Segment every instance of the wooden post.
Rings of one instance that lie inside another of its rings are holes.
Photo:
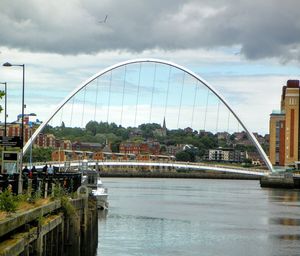
[[[46,182],[45,185],[44,198],[47,198],[48,192],[48,182]]]

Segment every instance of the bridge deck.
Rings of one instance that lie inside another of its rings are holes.
[[[87,164],[92,167],[97,165],[100,166],[117,166],[119,167],[124,166],[159,167],[169,168],[182,169],[204,170],[209,171],[227,172],[230,173],[265,176],[269,174],[268,170],[249,168],[235,167],[233,166],[211,165],[203,163],[176,162],[161,162],[149,161],[145,162],[141,161],[94,161],[92,160]],[[82,161],[70,161],[70,167],[75,168],[82,165]],[[64,168],[64,163],[54,162],[48,162],[56,167],[60,168]],[[36,163],[36,168],[40,169],[45,165],[41,163]]]

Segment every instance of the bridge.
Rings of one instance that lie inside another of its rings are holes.
[[[104,167],[115,168],[123,168],[130,167],[134,168],[141,167],[148,167],[152,169],[158,168],[159,170],[164,169],[179,169],[190,170],[207,171],[211,171],[225,173],[231,173],[247,175],[260,176],[264,176],[268,175],[268,171],[263,169],[247,168],[231,166],[221,165],[214,165],[201,162],[192,163],[190,162],[181,162],[175,161],[169,162],[147,161],[99,161],[91,160],[87,162],[89,168],[98,168],[100,169]],[[59,162],[53,161],[47,163],[57,168],[62,170],[70,168],[75,170],[82,167],[82,161],[71,161],[66,164]],[[37,170],[41,171],[45,164],[46,163],[33,163]]]
[[[76,113],[78,125],[81,116],[81,124],[82,128],[87,120],[96,120],[100,115],[100,120],[108,121],[116,119],[117,114],[121,124],[137,126],[137,123],[160,121],[164,116],[173,122],[173,127],[182,128],[188,123],[198,129],[209,130],[214,125],[216,130],[220,129],[222,110],[224,115],[223,124],[227,122],[227,131],[229,131],[230,118],[234,118],[238,128],[240,127],[244,130],[268,168],[268,172],[260,172],[256,170],[203,164],[199,163],[176,163],[154,162],[110,161],[98,162],[98,165],[109,166],[153,166],[218,171],[223,172],[259,175],[263,176],[273,171],[273,166],[259,143],[227,101],[214,87],[194,72],[180,65],[167,61],[156,59],[135,59],[116,64],[102,70],[81,83],[61,102],[38,128],[23,147],[23,155],[32,148],[33,143],[46,126],[56,118],[60,123],[65,120],[69,120],[71,125]],[[210,109],[215,109],[214,124],[208,120],[212,115]],[[203,112],[203,116],[200,118],[196,115]],[[76,162],[71,164],[76,168]],[[58,167],[63,165],[55,163]],[[89,164],[95,165],[96,161]],[[93,97],[94,102],[90,101]],[[99,107],[100,100],[102,105]],[[228,113],[224,114],[225,109]],[[205,104],[200,106],[201,102]],[[210,100],[213,95],[214,99]]]

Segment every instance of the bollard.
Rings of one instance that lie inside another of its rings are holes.
[[[52,197],[54,197],[55,183],[50,184],[52,185],[51,194]]]
[[[44,198],[47,198],[48,192],[48,182],[45,182],[45,189],[44,194]]]
[[[28,183],[27,194],[29,196],[31,196],[32,192],[32,179],[28,179]]]

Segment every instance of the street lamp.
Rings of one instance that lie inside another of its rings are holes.
[[[24,95],[25,79],[25,65],[23,64],[12,64],[7,62],[2,65],[5,67],[19,66],[23,68],[23,74],[22,91],[22,108],[21,131],[21,151],[23,151],[24,139],[24,107]],[[23,158],[23,155],[22,156]]]
[[[23,73],[22,92],[22,106],[21,131],[21,149],[20,166],[19,181],[18,192],[19,194],[22,193],[22,173],[23,155],[24,137],[24,106],[25,108],[24,101],[24,97],[25,79],[25,64],[12,64],[8,62],[7,62],[2,65],[5,67],[7,67],[18,66],[23,68]]]
[[[7,131],[7,120],[6,122],[7,118],[7,82],[0,82],[0,84],[4,84],[5,86],[5,112],[4,127],[4,137],[6,137]]]

